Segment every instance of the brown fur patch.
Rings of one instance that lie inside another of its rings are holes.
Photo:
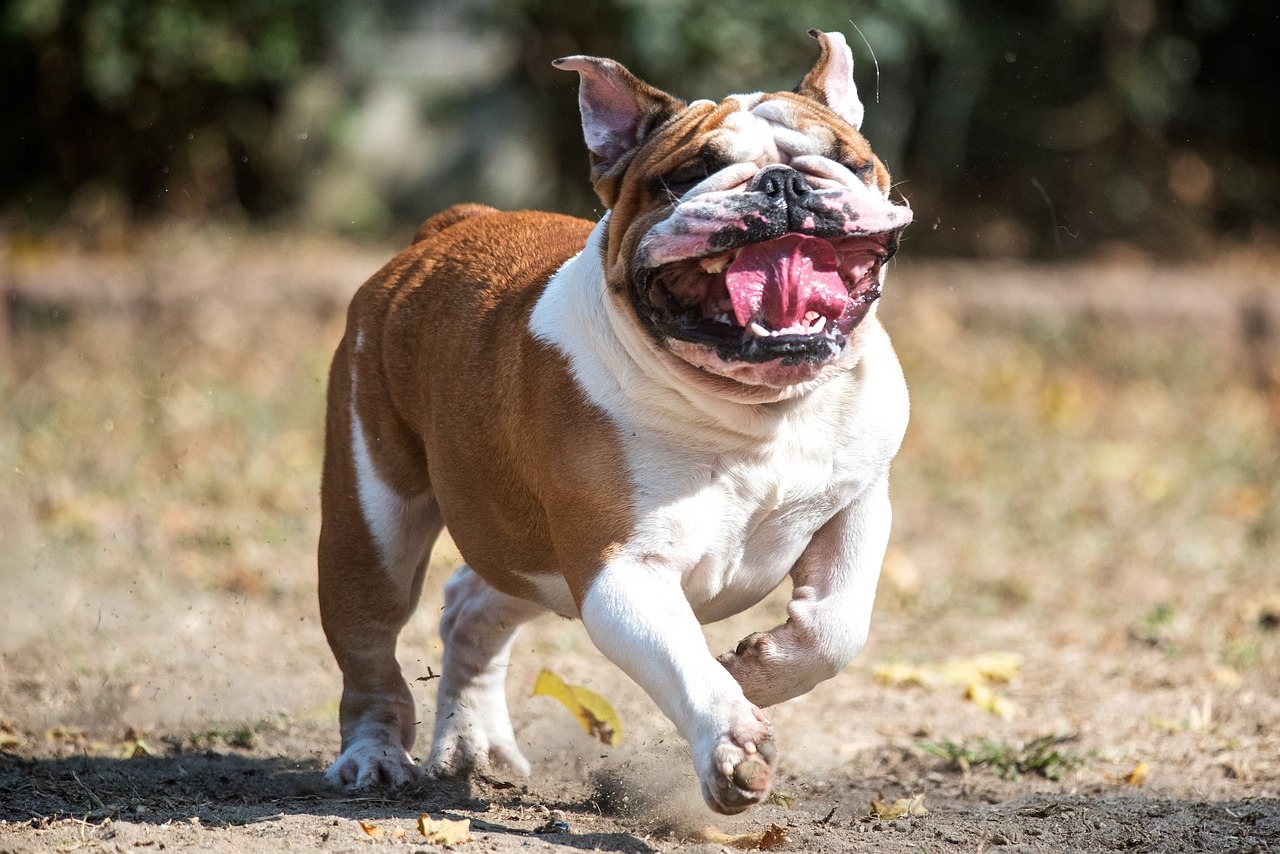
[[[468,564],[495,588],[517,596],[529,593],[527,582],[511,573],[564,572],[579,596],[611,547],[629,536],[632,518],[624,458],[613,425],[581,395],[562,354],[529,335],[528,315],[553,272],[584,245],[591,223],[553,214],[497,212],[477,206],[451,209],[427,222],[419,232],[423,236],[365,284],[353,299],[346,337],[336,356],[330,401],[330,442],[346,442],[342,371],[355,369],[355,403],[379,477],[405,499],[430,490],[438,501],[445,522]],[[354,482],[331,487],[328,492],[354,491]]]

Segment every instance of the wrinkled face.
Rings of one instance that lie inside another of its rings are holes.
[[[701,370],[751,386],[784,389],[845,370],[856,362],[883,280],[884,264],[896,251],[899,233],[912,220],[909,208],[888,201],[889,175],[859,131],[864,111],[853,82],[853,57],[842,35],[812,30],[822,55],[794,92],[731,96],[718,103],[699,101],[687,105],[639,80],[613,60],[580,56],[557,59],[556,66],[581,73],[579,99],[595,188],[611,212],[603,261],[611,298],[634,317],[659,347]]]
[[[751,384],[776,386],[808,381],[850,354],[852,339],[880,296],[884,263],[896,251],[899,233],[911,219],[910,209],[887,201],[889,175],[858,131],[809,98],[789,93],[729,97],[720,103],[696,102],[667,121],[636,153],[619,185],[610,227],[623,232],[609,240],[627,263],[610,271],[641,322],[668,349],[698,367]]]

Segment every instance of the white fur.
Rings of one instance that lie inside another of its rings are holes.
[[[531,768],[517,747],[509,716],[505,692],[505,679],[511,650],[520,625],[543,612],[541,606],[515,598],[494,589],[464,564],[445,585],[445,603],[439,627],[445,650],[437,696],[437,712],[428,769],[432,774],[448,774],[469,768],[503,767],[528,776]]]
[[[860,363],[852,370],[762,404],[736,401],[690,380],[623,309],[604,295],[600,247],[608,224],[603,221],[592,233],[585,250],[555,274],[531,316],[530,331],[563,352],[588,399],[611,418],[623,438],[632,485],[636,530],[594,582],[583,601],[582,618],[595,644],[644,688],[690,742],[704,795],[722,790],[735,765],[750,753],[744,745],[769,734],[754,706],[794,697],[841,669],[865,641],[876,584],[889,530],[886,474],[906,427],[907,395],[900,368],[883,329],[870,317]],[[757,637],[751,649],[714,660],[696,623],[717,620],[756,604],[790,572],[795,586],[789,623]]]
[[[407,597],[418,567],[425,558],[435,533],[432,529],[434,502],[431,493],[425,493],[405,499],[392,490],[378,475],[370,454],[363,426],[353,400],[350,406],[351,437],[357,480],[357,493],[363,517],[377,545],[383,570],[402,588],[401,592]]]

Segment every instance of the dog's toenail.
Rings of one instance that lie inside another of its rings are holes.
[[[767,767],[755,759],[747,759],[739,763],[733,771],[732,780],[737,787],[744,790],[753,791],[764,788],[767,780]]]

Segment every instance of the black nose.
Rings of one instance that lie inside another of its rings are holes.
[[[791,167],[779,165],[766,168],[757,174],[751,187],[751,192],[764,192],[771,200],[784,201],[789,206],[803,199],[811,193],[812,189],[805,180],[803,175]]]

